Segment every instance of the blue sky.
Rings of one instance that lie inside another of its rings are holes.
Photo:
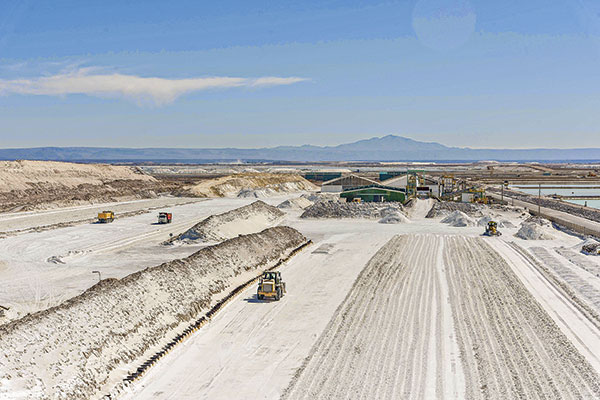
[[[497,148],[544,147],[599,147],[600,131],[600,2],[587,0],[522,1],[444,0],[397,1],[171,1],[87,2],[75,1],[31,2],[4,0],[0,2],[0,147],[63,146],[160,147],[251,147],[310,144],[337,144],[391,133],[450,145]]]

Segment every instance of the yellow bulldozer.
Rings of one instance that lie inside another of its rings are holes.
[[[98,213],[98,222],[101,223],[106,223],[113,222],[115,218],[114,212],[110,211],[103,211],[100,213]]]
[[[257,291],[257,298],[260,300],[266,299],[270,299],[279,300],[286,292],[286,286],[281,277],[281,273],[278,271],[265,271],[259,280]]]
[[[499,236],[502,234],[501,233],[497,228],[497,222],[493,221],[489,221],[486,227],[486,229],[484,233],[485,236]]]

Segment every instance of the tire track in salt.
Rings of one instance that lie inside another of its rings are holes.
[[[453,306],[467,383],[467,398],[597,398],[600,394],[600,378],[518,279],[504,260],[480,239],[469,239],[457,237],[450,241],[451,249],[446,255],[446,260],[451,266],[451,285]],[[464,344],[468,344],[474,349],[484,349],[474,353]]]
[[[372,397],[376,398],[389,397],[380,392],[386,390],[390,387],[395,384],[395,371],[397,370],[394,344],[398,341],[398,337],[402,330],[393,328],[397,321],[402,318],[403,310],[402,306],[408,292],[406,289],[409,279],[410,270],[398,268],[398,275],[404,275],[398,277],[392,282],[393,288],[388,299],[391,299],[392,307],[390,317],[386,318],[387,322],[385,332],[392,332],[396,331],[396,335],[392,337],[395,339],[382,341],[378,352],[372,352],[369,370],[374,378],[366,380],[370,383],[370,388],[364,391],[363,398],[368,399],[368,393],[370,392]],[[378,363],[377,354],[392,354],[392,357],[386,357],[382,365],[372,365]],[[408,261],[407,265],[411,265],[413,258],[411,257]],[[374,373],[377,367],[377,374]]]
[[[326,382],[337,386],[336,382],[339,381],[339,375],[342,370],[349,367],[349,363],[343,361],[337,362],[339,358],[346,357],[348,352],[348,342],[354,338],[345,332],[355,326],[360,326],[364,323],[366,313],[371,297],[365,298],[373,284],[374,270],[378,269],[386,260],[390,258],[388,254],[395,245],[389,242],[378,251],[358,277],[353,287],[342,304],[347,304],[344,309],[339,308],[334,317],[326,329],[324,334],[319,340],[317,344],[322,343],[322,350],[313,357],[314,368],[322,372],[318,374],[307,375],[304,382],[307,399],[317,395]],[[346,383],[352,385],[352,382]]]
[[[378,398],[384,399],[407,398],[423,398],[432,395],[438,398],[444,398],[444,387],[451,384],[443,381],[450,375],[444,369],[459,371],[460,365],[445,368],[450,357],[445,353],[444,341],[440,339],[442,325],[446,326],[444,334],[451,334],[452,325],[442,321],[443,316],[450,317],[449,309],[443,314],[444,306],[440,286],[439,259],[443,253],[436,250],[443,242],[441,237],[432,235],[408,235],[393,238],[371,259],[357,280],[283,396],[290,399],[333,398],[337,399]]]
[[[497,369],[501,362],[498,358],[499,349],[485,323],[485,311],[479,302],[473,301],[472,291],[477,283],[469,272],[464,271],[465,265],[469,265],[468,255],[456,251],[458,238],[453,237],[448,240],[448,251],[444,253],[446,266],[448,264],[450,289],[453,294],[452,298],[455,302],[452,307],[458,329],[459,343],[463,343],[461,350],[461,359],[463,360],[465,373],[467,377],[468,398],[475,397],[477,392],[484,395],[491,392],[500,393],[506,393],[507,389],[505,383],[508,378],[506,373],[507,369]],[[481,355],[489,355],[494,358],[494,363],[481,363]],[[469,380],[474,374],[476,379]],[[465,360],[472,361],[465,364]],[[461,335],[463,331],[468,333]],[[491,379],[485,378],[491,375]],[[463,345],[468,342],[468,346]]]

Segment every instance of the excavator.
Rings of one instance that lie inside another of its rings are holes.
[[[260,300],[266,299],[270,299],[279,300],[286,292],[286,286],[281,277],[281,273],[278,271],[265,271],[259,280],[257,291],[257,298]]]
[[[486,227],[486,229],[484,233],[485,236],[499,236],[502,234],[497,228],[497,222],[493,221],[489,221]]]

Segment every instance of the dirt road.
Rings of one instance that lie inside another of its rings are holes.
[[[394,238],[376,254],[362,273],[295,378],[284,397],[291,399],[334,398],[596,398],[600,395],[600,378],[520,281],[500,255],[480,239],[460,236],[412,235]]]
[[[1,228],[26,229],[32,230],[0,239],[0,262],[4,265],[0,270],[0,304],[11,307],[9,319],[52,306],[78,294],[97,282],[97,275],[90,273],[95,270],[101,271],[103,278],[120,278],[138,270],[167,261],[188,256],[203,245],[179,246],[160,246],[170,235],[181,233],[208,216],[249,204],[253,199],[211,199],[207,200],[163,198],[113,204],[108,208],[117,211],[117,219],[111,224],[84,223],[57,229],[34,231],[39,227],[59,222],[72,221],[91,216],[108,205],[80,207],[54,210],[0,215]],[[173,212],[173,224],[156,225],[157,212],[156,207],[165,207],[170,204],[167,210]],[[129,217],[118,218],[123,212],[138,210],[140,214]],[[271,198],[266,201],[276,204],[289,196],[280,198]]]
[[[161,197],[153,199],[148,199],[109,203],[84,205],[39,211],[32,211],[12,213],[0,213],[0,235],[11,235],[17,233],[41,231],[73,224],[84,224],[95,220],[98,212],[105,210],[112,210],[119,217],[125,214],[131,214],[147,212],[150,210],[156,210],[160,208],[167,208],[179,205],[202,201],[205,199],[190,198]]]
[[[126,395],[125,399],[239,399],[278,398],[341,302],[370,257],[394,234],[371,232],[356,232],[330,235],[315,242],[312,246],[296,256],[280,270],[287,283],[288,294],[278,302],[256,301],[255,286],[243,293],[218,314],[208,326],[165,358],[144,377],[133,393]],[[355,251],[359,245],[362,251]]]

